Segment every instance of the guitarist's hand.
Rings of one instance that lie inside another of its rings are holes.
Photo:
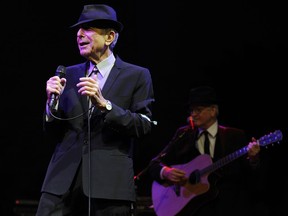
[[[254,138],[252,138],[252,140],[248,145],[248,158],[250,162],[250,163],[255,164],[259,162],[259,158],[260,146],[256,139]]]
[[[175,168],[173,168],[165,166],[163,169],[164,169],[162,175],[163,178],[174,184],[178,184],[183,185],[187,182],[186,172],[185,172],[182,170]]]

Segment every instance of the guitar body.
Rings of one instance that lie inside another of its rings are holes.
[[[169,185],[159,184],[158,182],[154,181],[152,185],[152,198],[154,210],[158,216],[174,216],[180,212],[190,201],[200,195],[205,193],[209,190],[210,186],[208,179],[208,174],[200,177],[200,183],[192,184],[187,181],[184,185],[179,188],[180,192],[178,196],[175,191],[175,185]],[[186,177],[189,178],[189,176],[194,170],[198,169],[198,170],[206,167],[212,164],[212,160],[210,156],[205,154],[197,157],[193,160],[188,163],[179,165],[175,165],[171,167],[182,169],[186,172]]]

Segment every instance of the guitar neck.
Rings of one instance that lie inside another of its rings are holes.
[[[209,166],[206,167],[199,171],[199,172],[201,176],[213,172],[218,169],[236,159],[240,157],[248,152],[248,146],[246,146],[232,153],[217,161]],[[282,132],[280,130],[276,130],[276,131],[267,135],[263,136],[259,139],[258,138],[257,143],[261,146],[266,146],[272,143],[279,142],[281,139],[282,141],[283,136]]]
[[[207,174],[208,174],[215,171],[220,168],[229,163],[240,157],[248,152],[248,147],[246,146],[232,153],[217,161],[212,164],[201,170],[200,169],[200,174],[201,176]]]

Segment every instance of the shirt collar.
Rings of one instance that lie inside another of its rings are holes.
[[[110,72],[116,60],[116,59],[113,53],[110,55],[105,59],[97,64],[97,67],[102,77],[108,76],[108,75]],[[95,65],[91,62],[90,61],[89,71],[92,71]]]
[[[216,121],[205,131],[208,131],[211,136],[214,137],[215,137],[218,131],[218,121]],[[199,135],[201,135],[204,130],[202,129],[199,130]]]

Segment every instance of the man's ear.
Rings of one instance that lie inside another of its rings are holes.
[[[116,34],[115,31],[111,30],[110,32],[109,30],[109,33],[105,35],[105,44],[108,46],[114,41],[115,35]]]

